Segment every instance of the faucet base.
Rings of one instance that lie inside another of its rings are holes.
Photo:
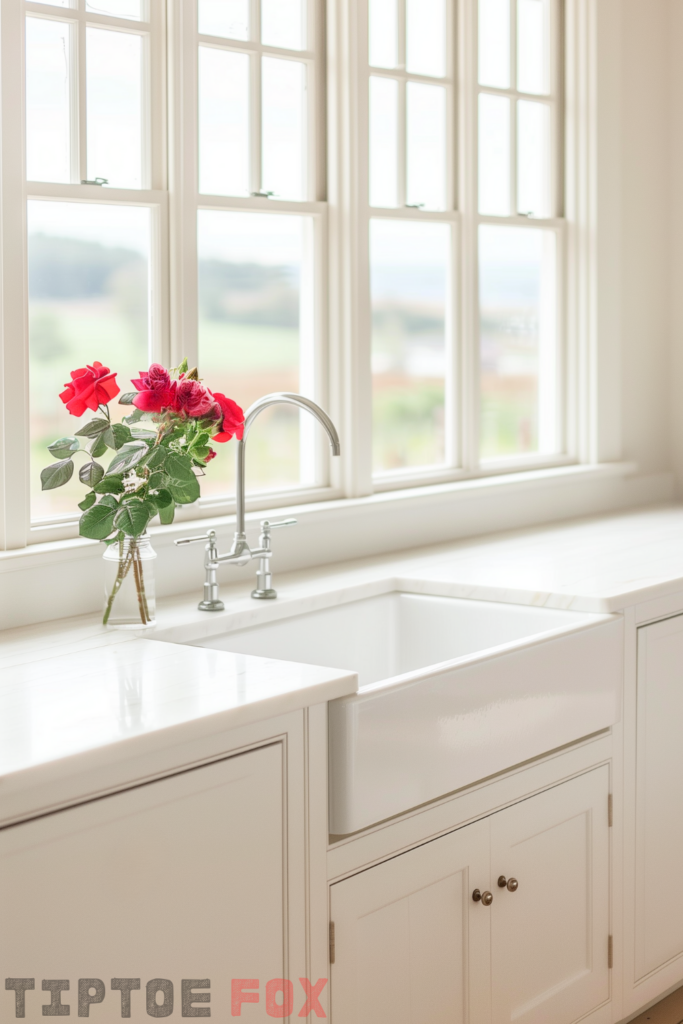
[[[257,589],[252,590],[251,597],[254,599],[260,599],[264,600],[273,599],[277,598],[277,591],[271,588],[265,589]]]
[[[217,611],[223,611],[225,608],[223,601],[219,600],[203,600],[198,603],[198,609],[202,611],[214,612]]]

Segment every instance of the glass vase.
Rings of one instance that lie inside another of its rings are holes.
[[[136,538],[127,537],[108,546],[104,554],[105,576],[105,600],[103,624],[110,627],[125,628],[146,628],[155,624],[155,605],[154,560],[157,557],[147,532]]]

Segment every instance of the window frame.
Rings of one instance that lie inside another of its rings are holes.
[[[367,105],[360,82],[366,73],[366,4],[342,0],[320,1],[314,30],[315,44],[335,73],[326,74],[320,59],[313,79],[320,100],[315,148],[316,190],[303,204],[252,197],[199,197],[195,152],[197,133],[196,0],[168,0],[164,29],[168,39],[167,53],[157,52],[151,103],[158,114],[152,147],[152,188],[137,191],[84,185],[25,182],[24,71],[24,19],[27,12],[64,20],[65,9],[28,0],[3,0],[0,46],[0,102],[4,128],[0,159],[0,228],[2,249],[0,329],[2,337],[1,384],[4,410],[0,426],[0,548],[20,548],[28,544],[77,537],[76,514],[33,526],[29,519],[26,199],[35,198],[148,206],[153,212],[159,257],[153,266],[155,303],[152,348],[154,358],[171,362],[197,354],[196,209],[203,208],[310,214],[315,224],[320,257],[316,262],[318,361],[315,392],[338,424],[344,440],[342,460],[333,460],[328,480],[319,486],[248,496],[251,510],[366,495],[600,460],[596,393],[590,363],[596,345],[594,317],[587,305],[585,279],[598,273],[586,246],[583,226],[592,216],[585,203],[595,184],[574,171],[596,127],[587,117],[567,124],[567,154],[561,146],[556,178],[564,179],[566,155],[569,223],[562,216],[530,222],[532,227],[548,226],[558,233],[559,279],[568,283],[558,294],[563,380],[561,391],[564,453],[556,456],[527,456],[482,464],[478,457],[478,328],[476,263],[472,260],[478,223],[492,220],[476,212],[476,0],[453,0],[454,90],[453,208],[443,213],[402,209],[401,217],[451,222],[459,272],[454,269],[458,341],[451,364],[451,386],[461,400],[452,421],[451,452],[457,454],[449,466],[373,477],[370,452],[371,404],[369,274],[367,244]],[[597,28],[588,0],[567,0],[569,86],[574,96],[596,85],[589,37]],[[179,521],[233,513],[233,499],[205,498],[180,512]],[[162,25],[163,0],[147,0]],[[317,464],[321,473],[329,463],[321,445]],[[509,218],[505,222],[529,228],[528,218]],[[376,209],[372,215],[394,217],[398,211]],[[134,28],[141,23],[120,19],[121,27]],[[227,48],[242,48],[232,40]]]

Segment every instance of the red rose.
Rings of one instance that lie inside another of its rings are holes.
[[[199,418],[210,415],[215,408],[216,403],[212,394],[201,382],[193,379],[182,378],[177,382],[175,393],[174,410],[181,415],[185,414],[190,417]]]
[[[234,435],[241,441],[244,430],[244,412],[234,401],[219,393],[214,393],[214,398],[218,403],[221,409],[221,418],[218,433],[212,436],[212,440],[221,443],[228,442]]]
[[[174,403],[176,383],[171,378],[167,370],[161,364],[153,363],[147,371],[141,371],[139,379],[130,381],[139,393],[133,401],[134,406],[145,412],[157,413],[168,407],[173,407]]]
[[[85,412],[86,408],[96,411],[100,405],[106,405],[121,391],[115,381],[116,373],[110,373],[109,368],[96,361],[91,365],[70,372],[72,380],[64,385],[65,389],[59,396],[66,406],[70,414],[79,417]]]
[[[209,463],[210,461],[216,457],[217,453],[215,450],[210,450],[204,460],[205,463]]]

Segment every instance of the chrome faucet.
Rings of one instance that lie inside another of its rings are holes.
[[[221,555],[216,544],[216,533],[212,530],[201,536],[182,538],[175,541],[177,546],[206,540],[204,565],[205,571],[204,596],[198,607],[204,611],[222,611],[225,605],[219,598],[217,574],[218,567],[225,563],[241,566],[248,564],[252,558],[259,558],[259,567],[257,573],[257,585],[250,596],[256,599],[275,599],[278,593],[273,587],[270,565],[272,554],[270,535],[272,529],[296,524],[296,520],[291,518],[274,522],[268,519],[261,521],[261,531],[258,547],[251,549],[247,543],[245,521],[245,450],[248,433],[253,422],[260,412],[273,405],[284,404],[294,405],[311,413],[320,423],[328,434],[332,456],[340,456],[340,443],[336,428],[325,412],[313,401],[301,395],[283,392],[266,395],[254,403],[246,412],[242,439],[236,442],[236,528],[230,553]]]

